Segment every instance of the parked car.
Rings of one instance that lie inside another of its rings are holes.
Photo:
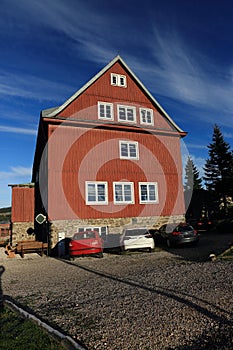
[[[167,246],[170,247],[174,245],[181,245],[186,244],[197,243],[199,240],[199,235],[197,231],[190,225],[186,223],[175,223],[171,224],[166,224],[161,227],[160,228],[157,233],[162,239],[166,241]]]
[[[103,243],[102,239],[97,231],[90,230],[90,231],[79,232],[75,233],[71,240],[69,244],[69,254],[71,259],[77,257],[77,256],[90,255],[95,255],[102,258],[103,256]]]
[[[209,231],[213,226],[213,221],[207,218],[201,218],[199,219],[192,219],[188,220],[188,223],[195,229],[199,231]]]
[[[124,229],[120,238],[120,242],[121,250],[124,251],[132,250],[147,249],[151,252],[155,247],[153,236],[149,233],[147,229],[142,227],[143,228],[128,228]]]
[[[233,233],[233,218],[229,219],[227,219],[221,222],[217,225],[217,229],[218,233]]]

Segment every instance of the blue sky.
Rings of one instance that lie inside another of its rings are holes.
[[[208,155],[207,145],[211,142],[214,123],[220,126],[226,141],[233,147],[233,39],[233,2],[229,0],[218,2],[207,0],[202,1],[170,0],[119,1],[99,0],[1,0],[0,35],[0,138],[1,152],[0,175],[0,207],[10,206],[11,202],[11,191],[7,184],[30,182],[40,110],[60,105],[116,56],[119,54],[141,81],[178,125],[189,134],[184,141],[195,164],[200,171]]]

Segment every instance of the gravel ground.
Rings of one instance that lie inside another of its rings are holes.
[[[3,294],[11,296],[15,300],[32,309],[34,313],[65,331],[75,339],[81,342],[89,349],[139,350],[198,349],[233,349],[233,309],[232,305],[233,287],[233,271],[231,262],[198,262],[186,261],[167,252],[162,251],[153,253],[136,253],[123,256],[105,254],[103,259],[91,258],[80,258],[72,262],[45,257],[31,256],[26,259],[16,260],[5,259],[2,264],[5,268],[1,281]]]

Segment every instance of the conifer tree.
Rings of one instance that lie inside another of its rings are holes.
[[[185,177],[184,190],[187,191],[197,190],[202,189],[202,180],[199,175],[199,173],[193,161],[189,155],[185,168]]]
[[[193,161],[189,155],[185,168],[184,189],[184,194],[186,213],[186,217],[188,218],[192,217],[193,218],[197,216],[198,215],[199,217],[201,213],[201,209],[203,205],[202,201],[198,199],[198,203],[195,198],[202,196],[202,180],[199,175],[199,173]]]
[[[227,197],[231,195],[233,191],[232,190],[233,164],[233,155],[231,150],[230,152],[230,145],[225,141],[220,128],[216,125],[214,125],[213,135],[212,138],[212,142],[207,146],[209,150],[209,157],[206,161],[204,169],[205,175],[204,177],[206,188],[210,193],[214,194],[216,202],[217,200],[219,205],[223,205],[224,213],[227,214]]]

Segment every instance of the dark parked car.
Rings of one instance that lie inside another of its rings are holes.
[[[186,223],[180,223],[178,224],[174,223],[172,224],[168,224],[164,225],[158,230],[157,235],[159,235],[162,239],[166,241],[167,246],[170,247],[174,245],[181,245],[186,244],[197,243],[199,240],[199,235],[197,231],[190,225]]]
[[[233,233],[233,218],[229,219],[227,219],[221,222],[217,225],[217,231],[220,233]]]
[[[201,218],[199,219],[192,219],[188,220],[188,223],[195,229],[199,231],[208,231],[213,227],[213,223],[210,219],[206,218]]]
[[[86,231],[82,232],[79,232],[75,233],[69,244],[69,254],[71,259],[78,256],[89,255],[95,255],[102,258],[103,256],[103,243],[102,239],[97,231]]]

